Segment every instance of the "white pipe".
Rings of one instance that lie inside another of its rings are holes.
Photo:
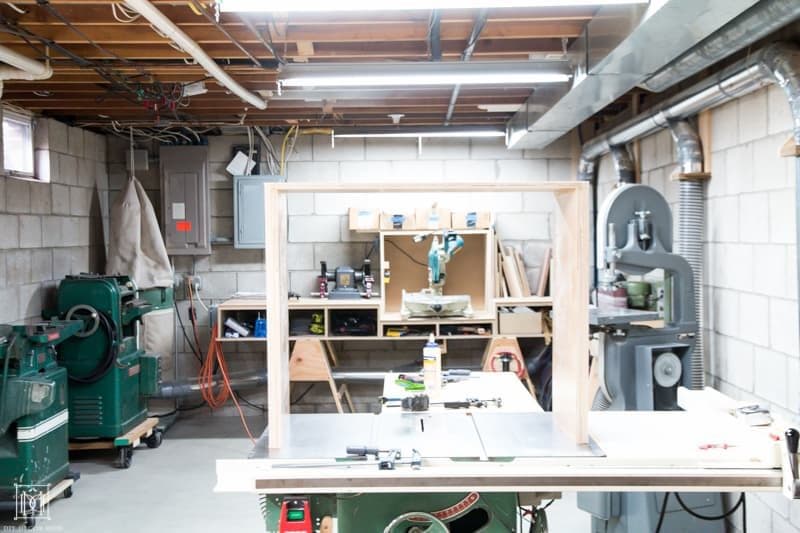
[[[53,72],[49,64],[40,62],[22,55],[4,46],[0,45],[0,62],[6,63],[12,66],[0,66],[0,80],[18,79],[23,80],[39,80],[46,79],[52,76]]]
[[[183,50],[190,55],[214,78],[244,101],[261,110],[266,109],[267,102],[242,86],[227,74],[202,48],[156,8],[147,0],[125,0],[125,4],[136,11],[145,18],[154,26],[163,33]]]

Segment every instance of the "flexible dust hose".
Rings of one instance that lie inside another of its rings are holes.
[[[694,349],[691,358],[692,363],[690,381],[691,388],[698,390],[705,387],[704,312],[704,225],[705,221],[704,180],[696,179],[682,179],[680,183],[679,204],[679,228],[678,253],[685,258],[691,267],[693,274],[693,288],[695,296],[695,320],[697,324]],[[679,170],[683,175],[703,172],[703,154],[700,138],[693,126],[685,120],[670,122],[670,130],[676,145],[679,166]]]
[[[591,410],[599,411],[603,411],[608,410],[611,406],[611,401],[603,394],[602,390],[597,390],[596,394],[591,407]]]

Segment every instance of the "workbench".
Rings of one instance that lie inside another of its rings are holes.
[[[702,391],[682,391],[682,403],[690,410],[667,412],[590,412],[589,420],[590,444],[577,445],[555,427],[550,413],[479,410],[417,413],[385,412],[378,414],[320,414],[291,416],[283,442],[271,449],[266,431],[259,440],[249,460],[217,460],[217,492],[297,493],[426,492],[480,491],[484,492],[637,491],[724,492],[781,490],[781,443],[770,436],[781,431],[779,427],[750,428],[720,409],[706,407],[719,401],[719,394],[709,389]],[[367,465],[291,468],[286,465],[316,464],[346,457],[345,447],[360,444],[418,449],[424,458],[421,470],[399,468],[388,473]],[[707,447],[725,443],[726,447]],[[687,392],[694,399],[686,401]]]

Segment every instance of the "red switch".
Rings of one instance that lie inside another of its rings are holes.
[[[307,498],[285,498],[281,507],[278,533],[312,533],[312,521],[309,502]]]

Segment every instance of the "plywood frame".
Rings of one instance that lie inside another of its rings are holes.
[[[569,182],[523,183],[415,184],[265,183],[265,268],[267,300],[267,315],[270,319],[270,333],[267,338],[268,398],[268,441],[271,448],[282,442],[289,412],[289,383],[288,272],[286,258],[288,226],[287,195],[293,193],[422,193],[430,195],[448,193],[552,193],[555,197],[553,255],[555,268],[552,273],[553,325],[553,415],[559,428],[577,443],[588,443],[588,399],[589,331],[587,307],[589,271],[588,255],[589,239],[589,188],[587,182]]]

